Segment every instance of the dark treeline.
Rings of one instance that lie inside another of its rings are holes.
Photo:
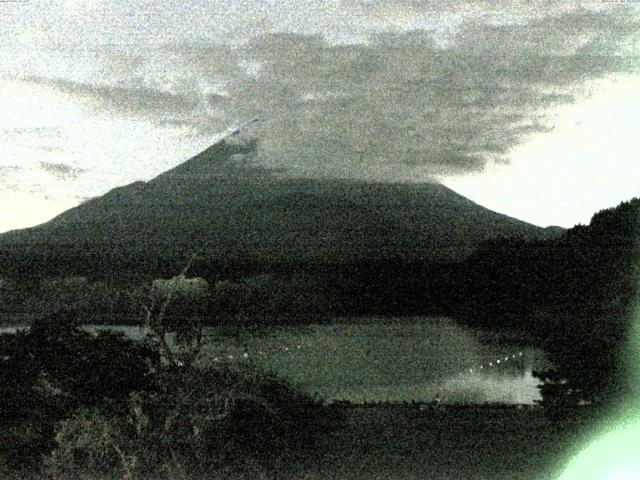
[[[450,313],[458,319],[475,326],[516,330],[527,336],[533,344],[543,348],[557,367],[556,371],[539,373],[545,384],[541,390],[549,403],[605,400],[619,398],[625,387],[625,369],[624,352],[633,317],[632,311],[638,278],[637,238],[640,231],[640,199],[634,199],[615,208],[596,213],[588,226],[576,226],[557,239],[540,242],[527,242],[515,239],[498,239],[484,245],[461,266],[465,278],[457,284],[462,299]]]
[[[450,314],[463,299],[457,286],[465,277],[461,264],[438,264],[396,261],[379,261],[339,264],[271,264],[242,262],[219,264],[199,258],[189,271],[189,276],[202,277],[214,287],[208,317],[212,325],[236,322],[238,314],[257,323],[290,324],[321,322],[335,316],[378,315],[419,315]],[[23,324],[56,311],[64,305],[76,305],[86,323],[109,324],[139,324],[140,304],[145,300],[150,283],[156,278],[170,278],[182,269],[176,263],[164,269],[151,273],[119,278],[116,272],[92,271],[82,268],[47,272],[43,269],[37,275],[17,276],[5,275],[0,286],[0,321],[6,324]],[[86,258],[76,260],[81,266]]]

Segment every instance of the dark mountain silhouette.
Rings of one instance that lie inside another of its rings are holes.
[[[489,210],[478,205],[440,184],[379,183],[343,180],[290,178],[257,166],[251,160],[259,145],[254,141],[239,142],[233,137],[216,144],[186,162],[148,182],[135,182],[88,201],[37,227],[7,233],[0,236],[0,251],[5,267],[27,271],[46,268],[72,274],[86,262],[100,264],[98,269],[151,267],[165,261],[182,260],[193,251],[200,248],[208,258],[218,261],[249,261],[264,264],[287,262],[343,263],[385,259],[408,261],[454,260],[464,258],[480,243],[490,238],[517,236],[529,240],[558,235],[557,229],[543,229]]]

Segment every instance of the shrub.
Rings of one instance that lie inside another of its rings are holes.
[[[76,409],[82,406],[97,406],[105,403],[126,400],[131,392],[149,388],[159,361],[157,352],[148,345],[128,339],[122,333],[102,332],[95,336],[78,328],[76,318],[72,312],[65,311],[35,323],[30,330],[13,334],[0,335],[0,419],[6,428],[4,442],[0,443],[0,456],[5,455],[15,465],[33,462],[54,446],[53,437],[55,423],[69,416]]]
[[[58,478],[68,478],[82,475],[85,479],[87,474],[98,475],[117,473],[123,478],[132,478],[133,470],[136,466],[136,456],[124,453],[131,450],[130,440],[126,433],[126,427],[118,417],[106,416],[96,408],[81,407],[70,417],[59,422],[56,428],[55,440],[58,447],[46,458],[45,465],[48,471]]]
[[[309,449],[332,424],[324,408],[312,399],[295,391],[292,387],[270,375],[248,368],[239,371],[226,368],[209,370],[167,368],[158,375],[155,389],[131,394],[127,402],[116,409],[80,409],[71,418],[58,423],[56,437],[57,447],[46,461],[50,472],[62,474],[89,472],[136,478],[141,477],[211,478],[213,472],[222,477],[240,472],[260,476],[279,470]]]

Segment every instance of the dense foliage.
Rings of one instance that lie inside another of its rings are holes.
[[[58,314],[38,321],[29,330],[0,335],[0,415],[3,426],[0,448],[0,465],[12,469],[30,467],[32,474],[37,465],[56,478],[142,478],[206,478],[249,469],[265,473],[276,467],[281,460],[305,452],[331,424],[324,407],[271,375],[257,371],[253,367],[208,369],[179,367],[162,362],[156,340],[135,341],[118,333],[102,331],[94,335],[78,327],[77,312],[63,311]]]
[[[519,330],[533,344],[543,347],[558,370],[541,374],[544,384],[542,391],[551,404],[558,402],[559,391],[576,402],[607,400],[618,397],[625,386],[623,353],[633,317],[631,307],[636,294],[639,277],[638,239],[640,232],[640,199],[635,199],[595,214],[589,226],[577,226],[558,239],[544,242],[528,242],[510,239],[501,239],[487,244],[465,263],[466,280],[459,283],[462,299],[456,309],[456,315],[472,325]]]
[[[116,473],[123,478],[224,478],[224,473],[260,471],[264,474],[279,468],[311,449],[319,436],[329,426],[323,408],[306,396],[296,393],[291,387],[275,378],[249,370],[241,371],[226,369],[206,371],[194,369],[165,370],[157,378],[155,388],[132,394],[127,401],[114,409],[82,408],[58,424],[56,431],[56,447],[46,461],[49,470],[64,478],[83,472]]]
[[[75,314],[63,310],[58,315],[45,318],[35,323],[30,330],[0,336],[0,414],[4,426],[12,426],[3,430],[6,436],[0,444],[0,454],[8,464],[18,464],[33,461],[52,448],[53,432],[56,422],[66,417],[81,406],[95,406],[108,402],[125,400],[131,391],[148,389],[152,380],[152,373],[158,365],[159,355],[146,344],[131,341],[120,334],[112,332],[101,332],[96,336],[77,328]]]

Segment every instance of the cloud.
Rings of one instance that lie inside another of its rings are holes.
[[[61,163],[57,163],[45,162],[43,161],[39,163],[39,167],[54,176],[59,179],[74,179],[86,171],[83,169],[74,167],[66,164]]]
[[[2,183],[3,189],[8,190],[15,190],[14,177],[23,173],[24,170],[23,167],[16,165],[0,165],[0,182]]]
[[[529,2],[517,2],[523,13],[506,1],[465,2],[488,15],[469,19],[456,4],[407,0],[396,5],[416,14],[407,24],[421,25],[418,17],[428,11],[440,15],[439,30],[448,30],[446,43],[437,31],[423,27],[413,30],[380,31],[369,36],[366,42],[337,44],[318,34],[283,33],[260,35],[239,46],[183,42],[170,46],[127,50],[116,56],[104,55],[98,62],[102,83],[91,82],[90,75],[82,79],[31,77],[30,81],[45,84],[114,114],[149,118],[161,126],[190,128],[196,135],[209,136],[259,113],[262,121],[253,127],[260,146],[255,160],[264,166],[303,176],[330,176],[400,180],[419,179],[482,170],[489,161],[507,162],[509,151],[533,133],[549,131],[554,108],[580,98],[588,81],[632,70],[637,53],[628,43],[640,30],[640,23],[622,9],[583,8],[564,2],[549,2],[548,9],[531,8]],[[357,9],[361,18],[392,7],[391,1],[359,2],[344,14],[355,19]]]
[[[263,110],[265,119],[258,127],[257,135],[261,142],[260,160],[273,166],[288,167],[304,174],[407,178],[451,174],[482,169],[488,161],[505,161],[508,151],[532,133],[548,131],[551,108],[573,101],[587,81],[628,69],[629,56],[619,54],[619,45],[639,30],[639,23],[622,16],[577,10],[557,17],[535,20],[526,24],[496,25],[473,23],[459,30],[450,45],[441,48],[426,31],[378,34],[366,45],[330,46],[317,37],[277,35],[259,39],[249,45],[245,54],[262,65],[257,79],[249,79],[230,96],[238,100],[238,110]]]
[[[607,9],[606,3],[599,0],[581,0],[577,1],[563,0],[546,0],[542,2],[533,2],[529,0],[341,0],[343,8],[383,19],[390,11],[401,12],[413,17],[422,15],[448,19],[450,28],[452,23],[461,23],[471,18],[479,18],[488,23],[500,24],[513,23],[521,23],[542,17],[556,16],[569,12],[578,8],[582,8],[597,12]]]
[[[63,132],[61,128],[49,126],[29,126],[25,127],[18,127],[0,128],[0,134],[7,137],[11,137],[18,140],[21,137],[31,140],[35,135],[39,138],[53,138],[60,137]]]
[[[7,173],[15,172],[23,170],[23,167],[16,165],[0,165],[0,174]]]
[[[99,108],[118,113],[129,115],[140,115],[156,117],[161,117],[165,115],[173,115],[178,116],[182,114],[191,113],[198,105],[198,99],[183,94],[167,92],[142,86],[131,87],[92,83],[85,83],[72,80],[58,78],[26,77],[21,79],[34,84],[48,86],[94,105]]]

